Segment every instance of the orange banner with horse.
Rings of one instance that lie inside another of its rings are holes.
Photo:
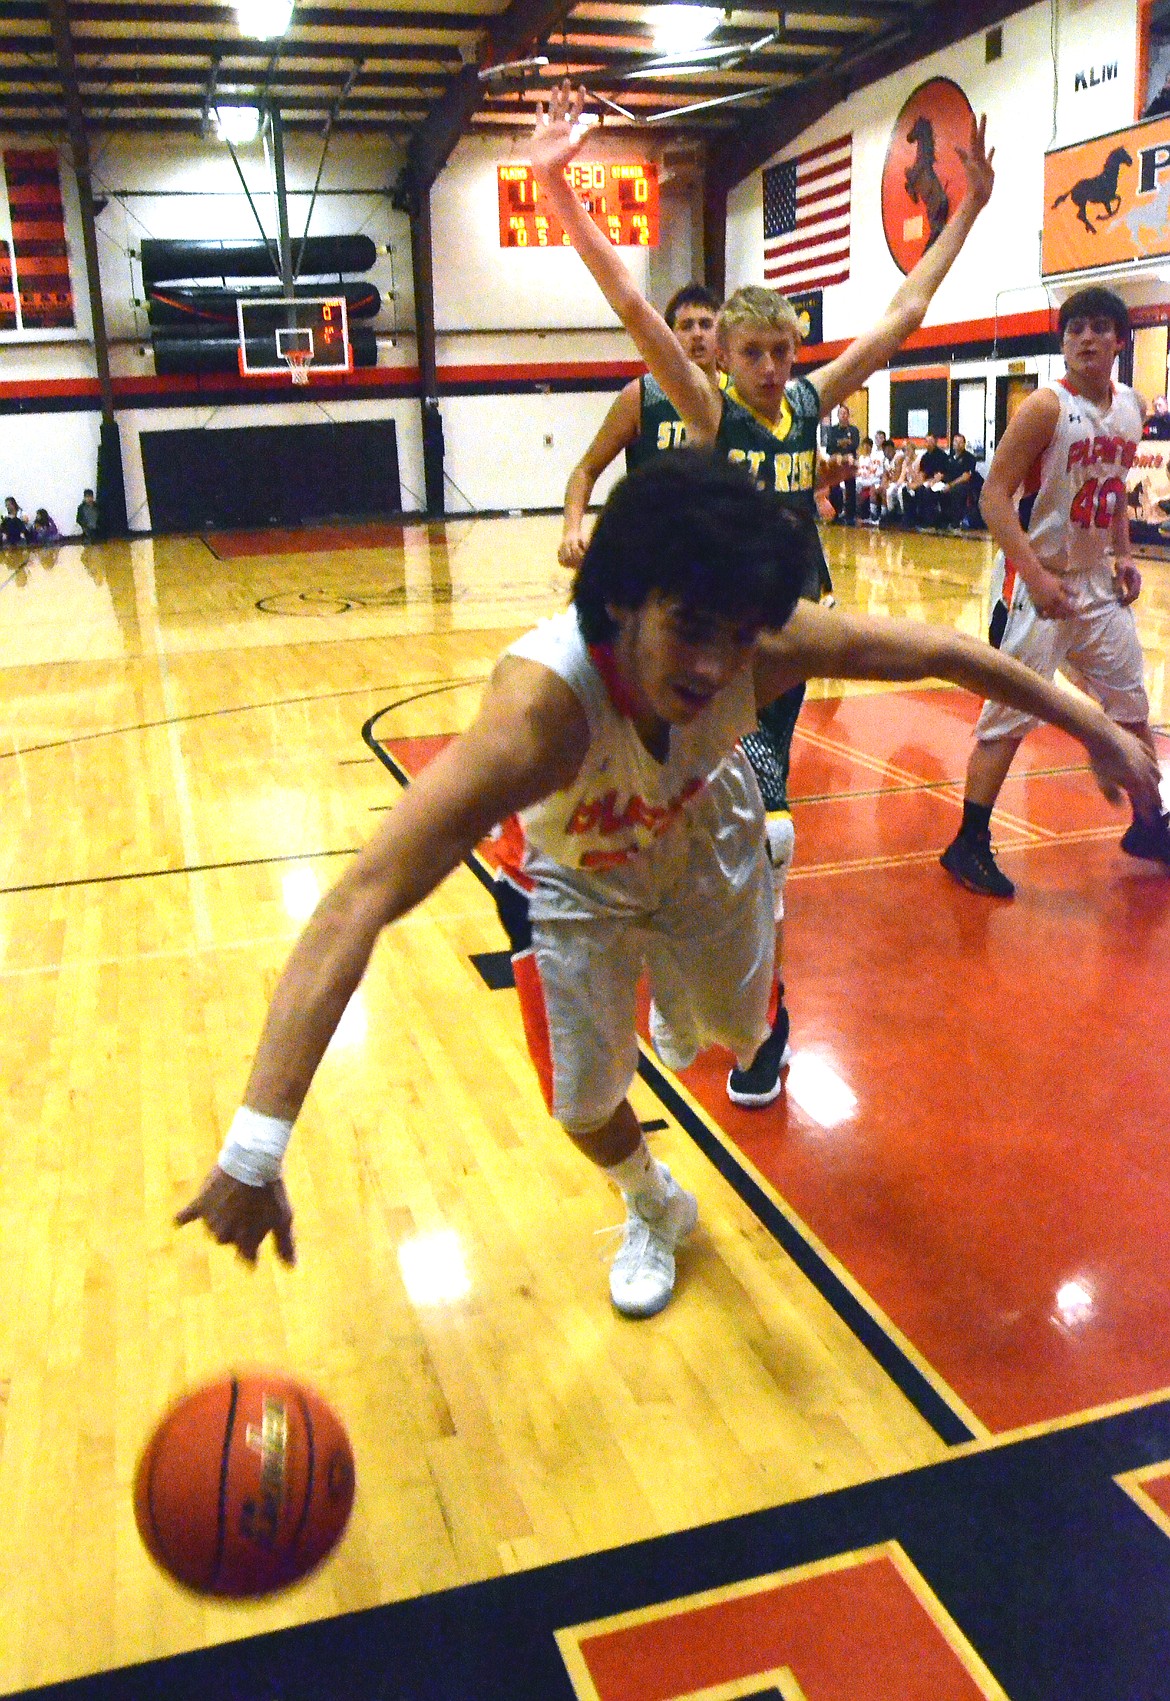
[[[1045,155],[1045,203],[1042,244],[1042,275],[1046,277],[1170,254],[1170,117],[1160,117],[1124,130]]]

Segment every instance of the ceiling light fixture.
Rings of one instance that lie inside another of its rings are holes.
[[[219,138],[233,146],[246,144],[255,140],[261,129],[261,113],[258,107],[251,105],[220,105],[212,109]]]
[[[256,39],[266,39],[283,36],[289,26],[293,8],[293,0],[236,0],[237,23],[241,34]]]
[[[720,8],[685,4],[667,4],[655,7],[650,27],[656,47],[663,54],[686,53],[708,39],[724,20],[724,13]]]

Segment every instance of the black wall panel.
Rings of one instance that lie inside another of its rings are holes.
[[[948,434],[948,383],[945,377],[924,379],[899,380],[891,383],[890,400],[891,434],[899,440],[908,435],[907,415],[911,410],[928,410],[930,433],[943,440]]]
[[[141,443],[153,531],[163,533],[299,524],[317,520],[382,516],[402,509],[395,425],[392,419],[237,429],[143,432]]]

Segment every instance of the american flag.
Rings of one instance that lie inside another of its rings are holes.
[[[768,169],[763,174],[764,276],[768,283],[784,293],[822,288],[845,281],[850,273],[851,134],[847,134]]]

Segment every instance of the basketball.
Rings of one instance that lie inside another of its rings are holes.
[[[142,1540],[155,1561],[178,1582],[201,1594],[239,1598],[262,1596],[297,1581],[319,1564],[338,1542],[349,1516],[354,1492],[354,1462],[348,1437],[338,1417],[318,1394],[284,1375],[256,1372],[224,1379],[188,1394],[160,1421],[140,1459],[135,1482],[135,1516]]]

